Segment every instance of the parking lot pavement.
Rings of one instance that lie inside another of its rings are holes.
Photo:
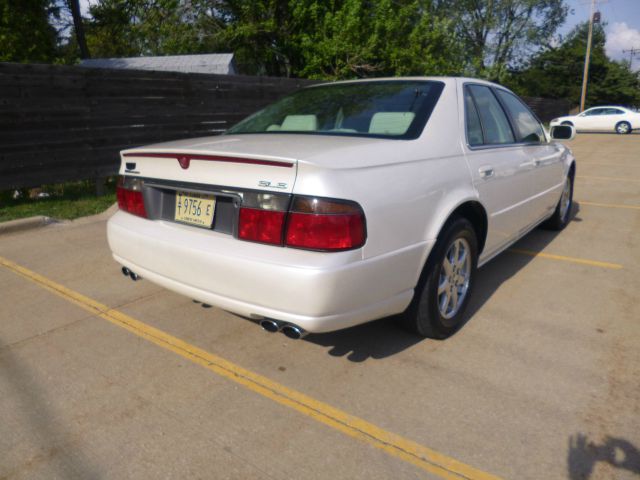
[[[640,229],[640,136],[581,135],[570,144],[578,160],[575,218],[561,234],[537,230],[480,270],[467,325],[448,341],[421,340],[401,331],[390,318],[332,334],[310,335],[299,342],[263,331],[255,324],[215,308],[207,308],[144,281],[134,283],[124,278],[109,254],[105,236],[105,218],[99,217],[0,237],[0,478],[84,479],[159,478],[223,478],[386,479],[390,478],[629,479],[640,477],[640,244],[636,238]]]

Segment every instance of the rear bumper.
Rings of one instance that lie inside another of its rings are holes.
[[[169,222],[145,220],[119,211],[109,220],[107,228],[109,245],[116,261],[134,271],[146,279],[186,296],[250,318],[267,317],[295,324],[310,332],[332,331],[402,312],[410,303],[424,253],[432,245],[423,243],[370,259],[362,259],[360,250],[335,253],[322,253],[263,245],[240,241],[228,235]]]

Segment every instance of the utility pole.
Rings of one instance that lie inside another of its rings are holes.
[[[629,63],[629,69],[632,70],[632,66],[633,58],[638,55],[640,54],[640,48],[638,48],[632,47],[631,49],[627,49],[622,51],[624,53],[628,53],[630,54]]]
[[[86,59],[90,58],[90,54],[86,42],[82,20],[81,10],[80,9],[79,0],[68,0],[68,4],[72,13],[72,16],[74,24],[74,28],[77,41],[80,52],[81,59]]]
[[[593,28],[593,19],[595,4],[595,0],[591,0],[591,4],[589,21],[589,25],[587,45],[585,60],[584,65],[583,78],[581,94],[580,108],[580,112],[583,112],[585,104],[587,87],[590,58],[592,40]]]
[[[584,111],[587,90],[590,59],[593,30],[593,23],[600,23],[601,19],[600,11],[595,11],[596,3],[604,3],[609,0],[591,0],[590,14],[589,19],[589,25],[587,45],[584,66],[582,88],[580,106],[580,112]]]

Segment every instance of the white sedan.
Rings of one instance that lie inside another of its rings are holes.
[[[459,329],[476,279],[476,270],[542,222],[553,229],[562,229],[570,219],[576,163],[570,150],[549,137],[573,139],[573,127],[557,126],[548,134],[520,98],[498,85],[475,79],[435,77],[350,81],[314,86],[300,90],[240,122],[221,136],[176,141],[123,151],[118,192],[119,211],[108,221],[108,240],[115,259],[132,279],[141,277],[189,297],[258,321],[267,331],[281,331],[293,339],[311,332],[326,332],[397,314],[406,327],[426,337],[445,338]]]
[[[550,123],[551,127],[559,125],[568,125],[572,126],[578,131],[607,132],[622,134],[628,134],[636,129],[640,129],[640,113],[618,106],[602,106],[588,109],[579,114],[571,116],[566,116],[553,119]]]

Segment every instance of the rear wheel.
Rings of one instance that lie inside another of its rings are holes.
[[[470,222],[463,218],[457,218],[447,224],[435,245],[416,288],[413,300],[401,319],[406,328],[422,336],[439,339],[443,339],[453,334],[462,324],[465,312],[473,288],[477,263],[477,239],[475,231]]]
[[[624,121],[617,123],[615,129],[616,133],[621,134],[628,134],[632,131],[630,123],[625,121]]]
[[[573,200],[573,191],[574,175],[572,171],[570,171],[565,180],[565,181],[561,197],[552,216],[541,225],[545,228],[553,230],[563,230],[569,222]]]

